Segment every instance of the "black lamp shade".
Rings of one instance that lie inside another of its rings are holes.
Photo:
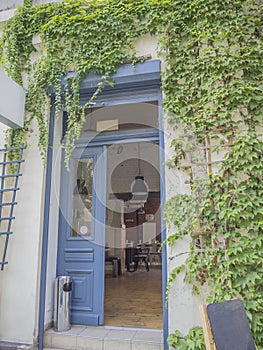
[[[135,177],[135,181],[133,184],[131,189],[132,193],[132,202],[134,202],[145,203],[147,199],[148,195],[148,189],[144,181],[144,177],[142,176],[137,176]]]

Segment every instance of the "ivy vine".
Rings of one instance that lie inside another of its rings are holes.
[[[239,298],[243,300],[258,349],[263,349],[263,273],[262,267],[263,245],[263,151],[262,122],[263,103],[262,34],[262,2],[241,0],[224,2],[213,0],[185,1],[174,1],[176,9],[166,36],[167,53],[166,57],[169,68],[164,75],[164,89],[166,93],[165,107],[170,111],[170,123],[175,126],[178,122],[184,124],[185,134],[173,141],[174,154],[169,165],[188,173],[191,190],[191,195],[180,194],[170,199],[166,206],[166,217],[169,225],[176,230],[168,239],[168,243],[172,245],[185,236],[190,234],[192,238],[189,254],[184,265],[176,267],[169,277],[169,289],[179,273],[186,272],[185,280],[193,286],[193,290],[198,293],[201,285],[208,285],[211,292],[206,302],[224,301],[233,298]]]
[[[192,237],[190,252],[185,263],[174,270],[169,276],[169,287],[180,272],[186,271],[186,279],[197,293],[200,285],[208,284],[211,291],[208,302],[221,301],[234,297],[241,298],[244,302],[258,349],[263,349],[263,276],[262,272],[263,240],[263,160],[262,115],[263,97],[262,2],[258,0],[237,0],[233,1],[203,0],[71,0],[33,6],[31,0],[26,0],[23,7],[18,7],[13,18],[6,23],[0,42],[0,64],[14,80],[25,87],[27,93],[26,102],[27,118],[23,129],[10,131],[9,135],[12,145],[20,145],[34,119],[38,124],[40,152],[45,159],[48,140],[48,128],[47,109],[50,99],[48,91],[54,91],[57,115],[63,109],[67,111],[68,117],[65,145],[67,162],[81,130],[85,117],[85,110],[107,84],[112,84],[108,77],[128,59],[136,62],[135,41],[146,33],[160,37],[160,50],[167,66],[163,74],[164,107],[168,113],[171,125],[175,127],[180,124],[184,129],[184,134],[171,142],[175,153],[168,165],[188,174],[191,193],[177,195],[167,202],[165,211],[168,224],[175,233],[169,236],[168,243],[172,245],[187,235]],[[80,80],[91,70],[102,75],[104,79],[85,106],[80,106],[79,95]],[[184,342],[177,333],[172,336],[175,345],[189,346],[199,331],[195,329]],[[65,86],[61,88],[61,77],[67,77]]]
[[[192,327],[186,337],[181,335],[181,334],[178,330],[176,331],[168,337],[168,345],[172,346],[178,350],[206,350],[204,339],[203,331],[201,327]]]
[[[156,14],[157,1],[139,1],[135,4],[130,1],[90,1],[69,1],[61,3],[54,3],[32,6],[29,1],[22,7],[17,8],[15,16],[6,24],[0,43],[0,62],[10,76],[20,84],[24,84],[27,89],[26,109],[29,115],[24,129],[20,132],[24,134],[33,118],[37,121],[39,128],[39,146],[43,157],[45,157],[47,141],[47,127],[48,121],[44,118],[49,98],[47,94],[48,87],[52,87],[56,97],[56,109],[59,114],[62,107],[68,111],[68,121],[66,137],[66,161],[74,147],[74,142],[79,136],[84,119],[84,111],[94,97],[80,108],[79,99],[79,87],[81,79],[91,70],[104,76],[107,85],[107,76],[112,73],[128,59],[136,61],[134,44],[137,38],[148,32],[149,25],[143,23],[146,18],[151,18],[151,27],[155,28],[152,12]],[[33,64],[30,58],[38,50],[34,42],[39,36],[41,40],[39,52],[43,54]],[[61,90],[61,77],[65,76],[70,71],[74,71],[74,75],[69,75],[65,89]],[[95,92],[95,96],[102,90],[102,83]],[[14,143],[17,137],[12,137]]]

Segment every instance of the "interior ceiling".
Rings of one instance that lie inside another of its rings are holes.
[[[108,193],[131,193],[131,188],[136,176],[140,175],[144,177],[145,182],[148,187],[149,192],[159,192],[160,188],[159,159],[159,149],[158,144],[147,142],[143,143],[135,143],[110,146],[108,150]]]

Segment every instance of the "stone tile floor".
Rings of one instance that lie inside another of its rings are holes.
[[[163,332],[158,330],[148,330],[125,328],[112,327],[102,326],[98,327],[86,326],[73,326],[68,332],[57,332],[52,329],[46,331],[44,337],[44,350],[163,350]]]

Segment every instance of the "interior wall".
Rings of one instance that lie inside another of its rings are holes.
[[[110,204],[111,208],[115,208],[112,210],[106,209],[106,235],[105,244],[107,251],[108,256],[115,256],[122,257],[122,249],[125,245],[125,231],[122,226],[123,218],[123,202],[118,200],[112,200],[115,202]]]
[[[160,205],[159,152],[159,148],[157,144],[146,142],[139,143],[134,143],[112,145],[108,147],[107,154],[107,180],[108,184],[107,189],[106,231],[106,254],[109,256],[117,256],[121,258],[121,264],[123,272],[125,271],[125,258],[124,249],[129,242],[144,242],[147,233],[147,241],[155,242],[157,235],[159,240],[161,239]],[[129,199],[131,195],[131,186],[140,168],[140,174],[145,177],[149,191],[149,196],[144,206],[143,212],[137,215],[136,209],[139,207],[129,207]],[[138,169],[138,162],[141,163]],[[154,198],[151,197],[154,193]],[[140,157],[141,159],[135,158]]]
[[[137,215],[135,211],[128,212],[124,214],[124,223],[126,227],[126,240],[130,242],[136,242],[137,238],[137,234],[139,235],[139,239],[142,243],[146,243],[150,240],[152,241],[157,240],[161,241],[161,237],[160,206],[160,198],[151,198],[145,203],[143,213],[138,214],[138,229],[137,226]],[[153,228],[151,229],[151,233],[147,234],[147,226],[143,224],[153,225],[151,224],[155,223],[155,229]]]

